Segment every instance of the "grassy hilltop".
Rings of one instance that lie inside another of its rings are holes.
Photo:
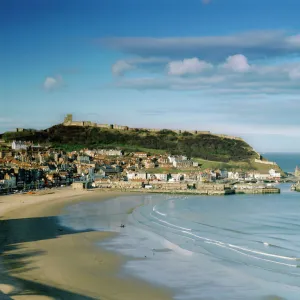
[[[139,129],[124,131],[120,131],[116,129],[108,129],[91,127],[73,126],[66,126],[59,124],[45,130],[26,130],[22,132],[7,132],[1,135],[0,138],[9,142],[13,140],[21,140],[32,141],[37,143],[50,145],[54,148],[62,149],[67,151],[78,150],[85,148],[121,148],[127,152],[142,151],[154,154],[159,154],[170,153],[174,155],[179,154],[185,155],[199,162],[202,168],[221,168],[237,170],[256,170],[265,173],[271,168],[278,170],[284,175],[284,172],[277,166],[266,165],[254,162],[258,155],[249,144],[242,140],[236,139],[232,139],[211,134],[192,134],[188,132],[177,133],[170,130],[162,130],[158,132],[153,132]]]
[[[170,130],[162,130],[158,132],[150,132],[146,130],[137,130],[121,131],[114,129],[107,129],[99,128],[70,126],[56,125],[46,130],[34,131],[35,130],[20,132],[8,132],[3,134],[2,138],[8,141],[16,139],[21,140],[27,140],[42,143],[49,143],[53,146],[67,150],[75,150],[87,147],[91,148],[104,147],[120,147],[125,150],[134,151],[146,151],[152,153],[161,153],[182,154],[190,157],[201,158],[205,160],[223,162],[248,162],[257,156],[251,146],[244,141],[221,137],[209,134],[192,134],[187,132],[177,133]]]

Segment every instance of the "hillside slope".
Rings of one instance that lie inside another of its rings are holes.
[[[227,162],[232,161],[248,161],[257,156],[252,147],[242,140],[238,140],[226,138],[208,134],[199,134],[193,135],[186,132],[179,134],[169,130],[162,130],[158,132],[149,132],[146,130],[122,131],[98,128],[56,125],[46,130],[37,131],[11,132],[4,133],[1,137],[10,142],[15,139],[22,140],[27,140],[42,143],[50,143],[55,147],[60,147],[67,150],[78,149],[85,147],[95,148],[98,147],[121,147],[126,150],[140,150],[152,152],[167,152],[173,154],[182,154],[191,157],[196,157],[208,160]]]

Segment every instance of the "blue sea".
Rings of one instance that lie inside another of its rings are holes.
[[[294,172],[297,165],[300,167],[300,152],[298,153],[277,153],[273,152],[275,153],[263,153],[262,155],[270,161],[276,162],[282,169],[283,171],[288,172]]]
[[[289,183],[280,185],[282,193],[273,195],[235,195],[219,197],[195,196],[171,196],[152,194],[137,195],[131,194],[102,202],[85,202],[67,207],[60,219],[61,224],[79,230],[90,229],[94,230],[120,232],[117,236],[99,244],[99,246],[137,259],[128,259],[120,272],[120,276],[131,276],[141,278],[155,285],[167,287],[173,290],[175,299],[181,300],[236,299],[283,299],[300,300],[300,193],[291,192]],[[125,224],[126,228],[120,228],[120,224]],[[133,212],[128,214],[134,208]]]

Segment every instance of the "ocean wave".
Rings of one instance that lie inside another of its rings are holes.
[[[170,246],[170,249],[179,253],[193,253],[195,252],[204,253],[203,250],[210,255],[234,260],[235,262],[251,264],[248,260],[246,263],[243,259],[237,257],[233,257],[225,252],[216,251],[212,248],[208,249],[203,244],[209,244],[241,255],[253,260],[258,260],[271,264],[275,264],[288,267],[299,268],[297,264],[288,263],[285,261],[300,261],[300,257],[285,255],[281,253],[271,253],[257,249],[238,245],[226,240],[232,238],[235,240],[242,240],[247,243],[245,236],[253,234],[242,231],[221,226],[217,226],[201,222],[187,220],[173,216],[169,216],[164,210],[163,207],[158,204],[150,208],[141,207],[136,209],[133,215],[133,219],[137,222],[147,227],[148,229],[165,238],[165,246]],[[249,240],[248,242],[253,244],[257,243],[262,245],[275,251],[276,249],[292,251],[292,250],[264,241],[253,241]],[[187,243],[179,246],[178,241],[183,239],[191,240],[193,244]],[[230,232],[236,235],[232,237],[221,233]],[[263,226],[277,228],[281,228],[280,226],[268,225],[264,224]],[[185,224],[183,223],[190,224],[189,228],[181,224]],[[205,231],[203,227],[210,228],[210,231]],[[220,236],[220,239],[211,238],[213,236]],[[201,232],[206,234],[206,236],[202,234],[197,234]],[[253,261],[252,264],[256,265]],[[222,241],[222,235],[224,238]]]

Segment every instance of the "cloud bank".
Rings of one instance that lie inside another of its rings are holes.
[[[160,58],[161,56],[175,58],[198,57],[203,60],[211,62],[219,62],[223,61],[228,57],[237,53],[241,53],[250,59],[255,59],[269,57],[275,57],[289,55],[300,55],[300,34],[291,35],[283,31],[257,31],[255,32],[246,32],[233,35],[221,36],[182,37],[166,37],[162,38],[144,37],[118,37],[95,39],[94,42],[110,49],[119,51],[124,53],[136,55],[143,57],[155,56]]]
[[[291,94],[296,94],[300,92],[300,62],[283,63],[274,65],[253,64],[249,63],[248,58],[242,54],[236,54],[226,58],[223,63],[212,64],[195,57],[171,61],[166,64],[162,64],[160,71],[156,74],[149,74],[145,77],[137,76],[123,77],[113,83],[115,87],[142,90],[158,89],[175,90],[185,90],[190,91],[195,90],[199,90],[206,93],[215,94],[274,94],[278,93]],[[126,75],[125,71],[126,67],[121,74]],[[148,67],[144,65],[146,71]],[[119,65],[118,61],[115,66]]]

